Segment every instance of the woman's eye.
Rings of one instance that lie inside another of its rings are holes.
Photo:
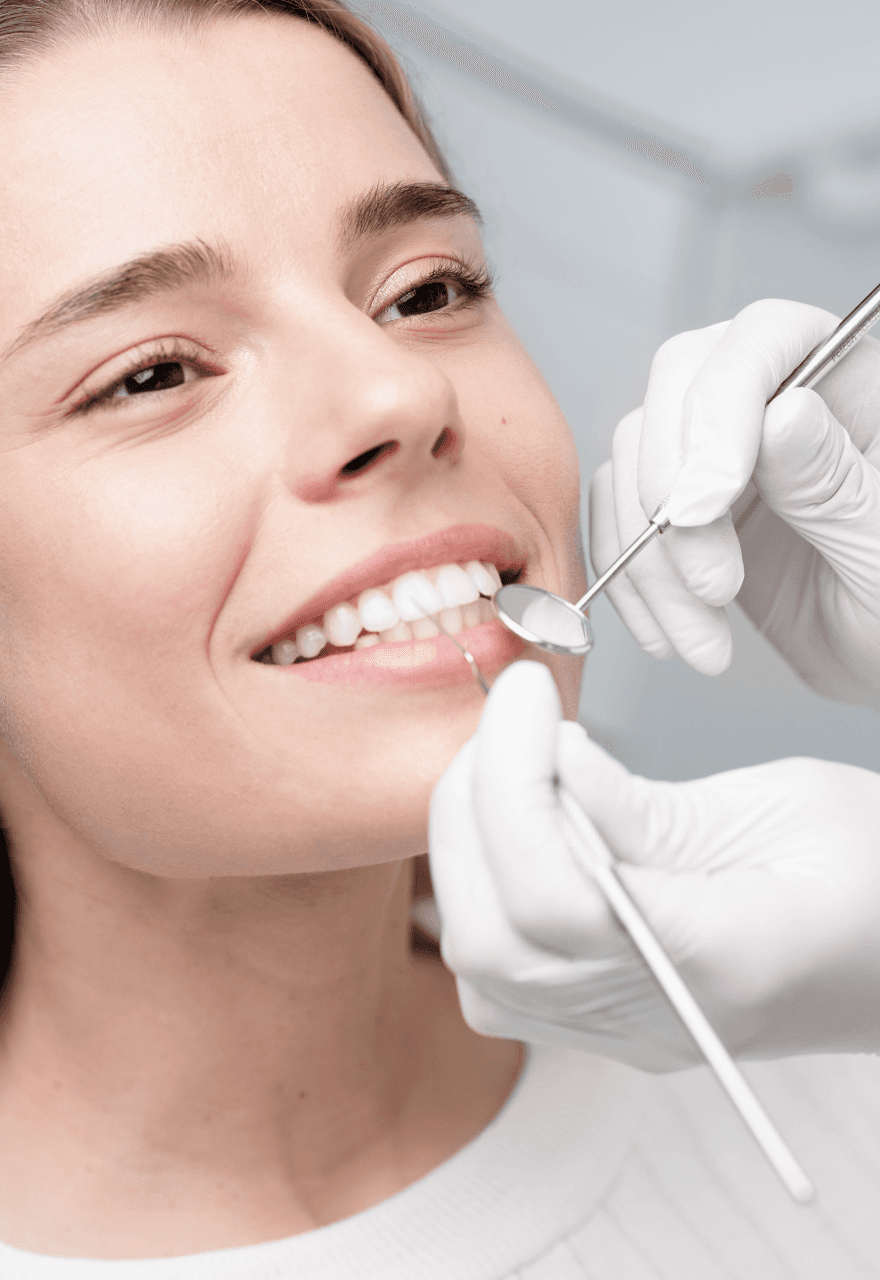
[[[437,311],[449,306],[462,296],[462,291],[458,290],[447,280],[431,280],[418,285],[399,298],[376,317],[377,323],[385,323],[389,321]]]
[[[109,391],[107,398],[118,399],[179,386],[196,377],[195,372],[179,361],[164,361],[135,372],[114,385]]]
[[[160,392],[173,389],[211,375],[212,371],[199,365],[200,354],[194,349],[192,355],[182,351],[178,353],[172,350],[145,353],[141,360],[130,365],[131,372],[86,395],[72,411],[76,414],[87,413],[95,409],[119,406],[120,402],[152,392]]]

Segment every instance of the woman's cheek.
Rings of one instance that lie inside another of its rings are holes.
[[[484,365],[481,384],[492,402],[486,406],[488,420],[494,424],[494,433],[504,473],[520,492],[529,494],[536,509],[551,507],[566,514],[566,522],[579,519],[580,481],[578,455],[570,429],[549,387],[531,358],[503,317],[499,317],[501,332],[495,359]]]

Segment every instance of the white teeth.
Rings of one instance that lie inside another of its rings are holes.
[[[468,604],[477,600],[479,596],[479,590],[470,576],[457,564],[444,565],[436,572],[435,585],[442,598],[443,604],[446,608],[452,608]]]
[[[477,561],[471,561],[464,566],[465,571],[474,583],[481,595],[488,597],[493,596],[500,585],[500,580],[494,567]],[[494,578],[498,578],[497,584]]]
[[[418,640],[431,638],[439,635],[439,629],[431,618],[421,618],[410,623],[414,639]]]
[[[348,603],[342,603],[332,608],[325,613],[323,619],[323,630],[328,641],[334,646],[341,647],[353,645],[361,630],[361,621],[358,610]]]
[[[410,626],[405,622],[399,622],[393,628],[380,632],[382,642],[386,642],[404,641],[413,639],[413,632]]]
[[[389,597],[384,591],[373,588],[361,593],[357,601],[357,608],[361,626],[367,631],[378,632],[392,628],[400,621],[397,610]]]
[[[422,617],[436,613],[445,605],[438,589],[420,572],[411,572],[401,576],[392,585],[392,597],[398,616],[402,622],[410,622]]]
[[[295,640],[287,639],[271,647],[272,661],[277,665],[289,665],[299,658],[310,659],[317,656],[328,643],[340,648],[368,648],[380,643],[431,638],[440,634],[431,616],[438,615],[446,631],[453,635],[498,616],[490,600],[502,583],[494,564],[470,560],[465,566],[452,563],[424,572],[412,571],[404,574],[384,589],[370,588],[360,593],[355,604],[345,602],[331,608],[324,614],[321,625],[314,623],[298,628]]]
[[[296,645],[299,652],[304,658],[311,658],[317,656],[326,644],[326,637],[324,632],[318,625],[308,624],[296,630]]]
[[[273,661],[276,665],[289,665],[293,663],[298,655],[297,645],[292,641],[287,640],[283,640],[273,645],[271,649]]]
[[[479,625],[481,620],[480,600],[464,605],[461,610],[463,623],[465,629]]]
[[[439,620],[443,629],[451,635],[455,635],[461,632],[464,628],[461,609],[457,608],[445,608],[439,614]]]

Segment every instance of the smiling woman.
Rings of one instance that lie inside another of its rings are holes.
[[[0,7],[0,76],[10,83],[19,69],[35,57],[122,26],[132,29],[161,20],[166,27],[193,34],[204,22],[253,13],[256,8],[311,21],[348,45],[369,67],[445,179],[449,177],[445,161],[394,56],[376,33],[360,18],[332,0],[259,0],[212,0],[131,0],[127,2],[57,3],[40,0],[18,0]],[[226,255],[201,242],[175,247],[164,247],[118,267],[65,293],[19,330],[0,357],[0,369],[29,344],[60,333],[67,326],[138,304],[151,296],[230,276],[233,269]],[[404,223],[432,213],[464,212],[478,217],[475,207],[464,195],[431,183],[377,190],[353,202],[346,216],[346,232],[350,237],[366,236],[394,223]],[[81,411],[104,399],[164,389],[187,382],[189,367],[176,358],[138,369],[129,376],[79,405]],[[5,979],[12,954],[15,907],[15,893],[3,836],[0,832],[0,982]],[[482,285],[475,279],[469,287],[474,294]],[[426,289],[409,292],[414,301]],[[4,229],[15,232],[14,223]]]
[[[484,700],[450,635],[462,635],[489,682],[525,653],[549,666],[569,719],[578,706],[578,661],[530,651],[501,626],[487,602],[501,581],[535,583],[572,600],[583,593],[577,454],[558,406],[495,303],[474,204],[454,186],[392,54],[361,20],[333,0],[27,0],[0,4],[0,228],[0,805],[19,902],[0,1025],[0,1276],[23,1280],[271,1280],[514,1280],[833,1276],[837,1280],[876,1274],[876,1194],[860,1140],[878,1132],[876,1070],[774,1075],[773,1114],[813,1119],[816,1080],[843,1121],[817,1147],[835,1177],[821,1216],[799,1216],[698,1076],[665,1089],[613,1061],[476,1034],[463,1018],[453,977],[434,954],[411,946],[413,865],[426,849],[430,795],[452,759],[467,762]],[[467,854],[472,803],[461,802],[446,852]],[[461,859],[463,901],[483,903],[478,861]],[[529,837],[525,855],[546,892],[547,846]],[[576,1000],[550,983],[540,991],[577,1020]],[[517,730],[546,745],[538,715]],[[548,952],[524,972],[542,983]]]
[[[575,595],[582,586],[577,457],[559,408],[496,306],[473,203],[456,189],[398,65],[383,41],[341,3],[200,0],[37,0],[0,6],[0,138],[8,174],[0,195],[6,253],[0,269],[0,799],[19,902],[0,1042],[0,1273],[62,1277],[139,1258],[145,1274],[186,1274],[190,1254],[218,1259],[199,1275],[303,1273],[331,1276],[349,1267],[390,1280],[443,1212],[425,1177],[487,1186],[500,1153],[485,1135],[521,1072],[521,1045],[477,1036],[462,1020],[454,982],[435,955],[410,949],[411,869],[425,849],[429,795],[441,772],[477,725],[483,699],[457,649],[424,614],[465,635],[489,679],[523,652],[487,606],[500,580],[520,577]],[[472,1264],[505,1228],[510,1200],[473,1219]],[[430,1258],[460,1276],[461,1225],[452,1219]],[[565,662],[554,672],[573,715],[579,673]],[[383,1204],[406,1192],[409,1216],[382,1226]],[[454,1163],[483,1134],[478,1163]]]

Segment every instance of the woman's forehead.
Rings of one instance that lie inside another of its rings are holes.
[[[162,31],[123,31],[113,37],[87,41],[29,65],[5,92],[0,134],[9,180],[0,192],[0,221],[13,252],[0,268],[4,294],[27,308],[75,281],[100,274],[161,244],[205,239],[234,245],[238,256],[284,254],[318,255],[339,251],[340,219],[374,185],[441,180],[422,146],[366,66],[332,36],[296,19],[250,17],[212,25],[196,37]]]

